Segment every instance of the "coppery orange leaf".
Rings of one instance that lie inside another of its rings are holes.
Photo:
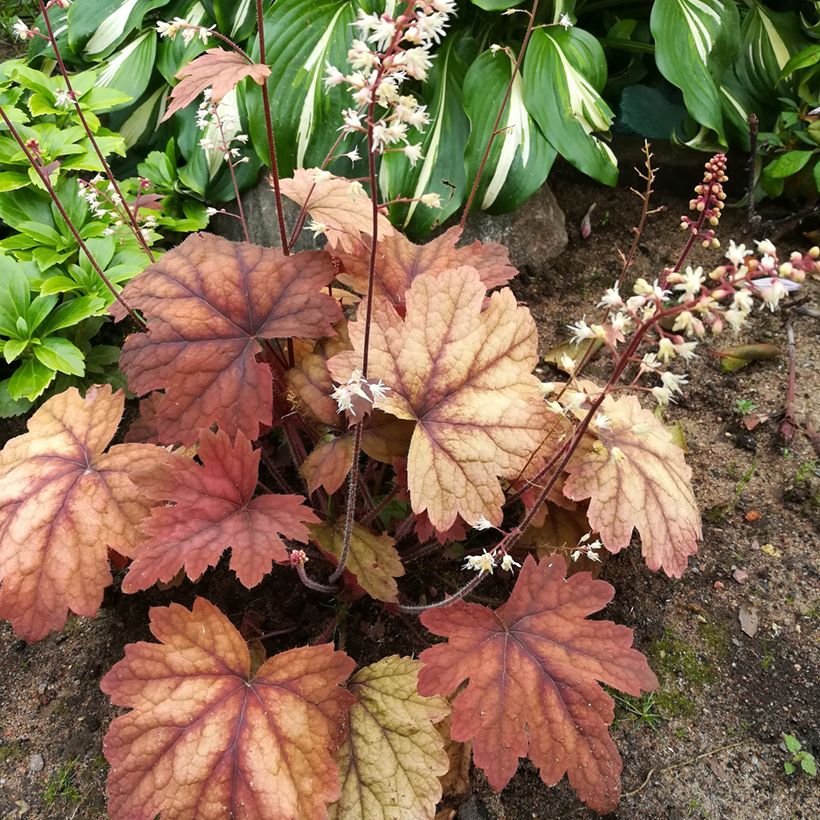
[[[260,453],[239,433],[234,444],[224,432],[203,431],[198,452],[202,465],[180,455],[169,455],[168,469],[135,476],[140,492],[155,503],[167,502],[154,507],[140,528],[150,537],[139,549],[121,588],[128,593],[143,590],[158,582],[169,582],[182,568],[192,580],[198,579],[207,568],[215,566],[226,549],[232,548],[230,567],[244,586],[252,588],[270,571],[273,562],[285,563],[289,559],[282,537],[304,542],[308,540],[307,524],[320,520],[305,505],[306,498],[298,495],[266,494],[253,497],[257,485]]]
[[[526,308],[519,307],[509,288],[492,294],[487,309],[482,311],[486,289],[475,268],[464,267],[439,274],[417,276],[407,294],[405,319],[386,300],[374,300],[368,376],[371,381],[382,380],[389,390],[374,403],[376,407],[399,418],[416,422],[408,455],[408,484],[413,512],[426,511],[434,528],[447,531],[459,515],[471,526],[483,517],[497,525],[501,523],[504,495],[498,477],[516,478],[527,465],[535,470],[553,444],[548,431],[555,426],[556,416],[547,408],[532,370],[537,360],[535,323]],[[358,321],[349,326],[354,350],[340,353],[329,361],[330,372],[339,384],[361,367],[366,303],[362,303]]]
[[[483,769],[492,787],[500,791],[515,774],[519,758],[527,756],[539,769],[543,781],[552,786],[566,774],[581,799],[601,814],[616,808],[620,792],[621,759],[607,729],[614,716],[614,702],[597,683],[613,686],[635,696],[657,687],[657,681],[644,656],[632,647],[632,630],[607,621],[585,619],[612,600],[613,587],[584,573],[565,579],[566,562],[559,555],[537,563],[531,556],[526,559],[509,600],[494,611],[480,605],[461,602],[421,614],[422,623],[435,634],[449,639],[422,652],[419,693],[449,695],[467,681],[466,687],[453,701],[452,738],[459,741],[473,741],[474,762]]]
[[[327,493],[333,494],[341,487],[347,477],[353,462],[354,444],[352,436],[348,435],[341,435],[320,443],[312,451],[301,465],[300,470],[307,483],[308,492],[312,493],[320,486],[324,488]]]
[[[130,479],[137,471],[162,468],[170,456],[164,449],[147,444],[117,445],[104,452],[115,433],[124,409],[124,394],[106,386],[89,389],[84,399],[74,387],[48,400],[30,417],[27,433],[8,441],[0,457],[0,617],[10,620],[17,634],[33,642],[64,625],[68,610],[87,617],[96,615],[105,589],[112,581],[109,569],[108,547],[125,556],[132,556],[141,538],[136,526],[148,513],[150,502],[141,496]]]
[[[323,252],[304,252],[287,257],[279,250],[232,242],[209,234],[197,234],[187,239],[128,284],[122,294],[131,305],[144,311],[148,319],[148,332],[131,334],[126,340],[120,362],[132,390],[141,396],[153,390],[166,390],[154,406],[154,424],[164,443],[194,444],[200,431],[215,424],[232,436],[239,430],[250,440],[258,438],[259,424],[272,424],[272,379],[269,367],[255,359],[262,349],[257,339],[297,337],[317,338],[331,334],[341,311],[333,299],[320,291],[336,275],[329,256]]]
[[[245,77],[251,77],[257,84],[262,85],[270,74],[270,66],[250,63],[236,52],[218,48],[212,48],[183,67],[176,76],[181,80],[171,91],[171,103],[163,117],[163,121],[168,119],[178,111],[188,106],[207,89],[211,89],[211,102],[217,103]]]
[[[314,224],[312,229],[325,235],[331,249],[353,252],[362,235],[371,236],[373,226],[372,205],[370,198],[362,189],[361,185],[319,169],[297,169],[292,178],[281,180],[281,192],[302,207],[307,203],[307,210]],[[395,232],[388,219],[380,214],[378,218],[378,235],[384,238]]]
[[[108,782],[109,812],[112,820],[152,819],[158,815],[164,820],[273,820],[327,817],[327,805],[340,797],[340,782],[333,754],[346,735],[346,716],[353,697],[340,687],[355,667],[352,659],[329,644],[292,649],[269,658],[251,675],[251,655],[239,632],[216,607],[199,597],[190,611],[178,604],[151,609],[151,632],[160,643],[143,642],[127,645],[124,656],[103,679],[100,686],[114,704],[132,709],[112,722],[104,741],[104,753],[111,766]]]
[[[454,227],[425,245],[416,245],[399,232],[378,241],[374,292],[376,296],[389,299],[394,305],[404,305],[406,292],[416,277],[423,274],[437,275],[447,270],[464,266],[476,267],[487,290],[505,284],[517,274],[517,270],[510,265],[507,249],[498,244],[475,242],[466,246],[456,247],[462,232],[459,227]],[[352,253],[339,253],[338,256],[345,270],[338,278],[363,296],[367,293],[371,242],[368,238],[359,242]]]
[[[686,464],[683,451],[674,443],[673,437],[651,412],[642,408],[635,396],[606,397],[600,409],[610,420],[611,429],[595,431],[598,438],[593,445],[579,450],[568,465],[569,476],[564,487],[565,496],[575,500],[590,499],[587,515],[592,528],[598,532],[605,547],[613,554],[628,546],[635,527],[641,536],[643,556],[651,570],[662,568],[670,576],[679,577],[686,567],[689,555],[696,553],[702,533],[700,516],[691,486],[691,468]]]

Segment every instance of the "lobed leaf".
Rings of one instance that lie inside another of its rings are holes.
[[[443,698],[421,696],[417,691],[419,661],[392,655],[360,670],[351,680],[348,687],[358,700],[350,708],[350,734],[337,753],[342,785],[341,799],[329,809],[332,820],[370,820],[374,818],[413,818],[417,820],[432,820],[442,791],[438,776],[447,773],[449,763],[442,737],[433,725],[449,714],[449,706]]]
[[[474,763],[483,769],[492,787],[500,791],[514,775],[520,758],[526,756],[539,768],[542,780],[552,786],[566,774],[581,799],[598,812],[612,811],[618,802],[622,761],[607,731],[614,716],[614,702],[597,683],[604,683],[636,696],[658,685],[643,655],[631,648],[632,630],[608,621],[586,620],[587,616],[603,608],[613,597],[613,587],[584,573],[565,578],[566,562],[558,555],[537,563],[531,556],[526,559],[509,600],[496,610],[462,602],[421,614],[423,625],[448,640],[423,651],[418,691],[425,695],[448,695],[469,681],[453,701],[452,738],[458,741],[473,741]]]
[[[211,102],[217,104],[246,77],[252,78],[257,84],[262,85],[270,74],[270,69],[267,65],[250,63],[235,51],[230,51],[220,48],[212,48],[186,65],[176,75],[181,81],[171,90],[171,101],[162,119],[167,120],[178,111],[188,106],[207,89],[211,89]]]
[[[315,492],[319,487],[323,487],[326,492],[332,495],[342,486],[352,466],[354,453],[354,441],[350,435],[341,435],[319,443],[310,453],[300,467],[300,471],[306,480],[309,494]]]
[[[155,427],[163,443],[194,444],[201,430],[214,424],[233,437],[238,431],[251,441],[258,437],[260,424],[272,424],[272,378],[269,366],[256,360],[262,349],[257,340],[298,336],[316,339],[333,333],[333,324],[341,314],[333,298],[320,292],[336,275],[327,253],[309,251],[285,257],[280,250],[233,242],[208,234],[196,234],[185,240],[126,286],[123,297],[133,306],[146,312],[149,332],[132,334],[125,341],[120,363],[132,390],[139,395],[161,389],[166,393],[153,405]]]
[[[407,293],[405,319],[385,300],[374,301],[368,378],[382,381],[390,389],[374,403],[376,408],[415,423],[408,456],[408,484],[413,512],[426,512],[436,530],[447,531],[459,515],[471,526],[483,517],[495,524],[501,524],[504,495],[498,477],[515,478],[528,466],[536,469],[553,445],[548,430],[555,425],[555,415],[546,407],[532,370],[537,360],[536,327],[527,309],[519,307],[508,288],[492,295],[484,312],[485,288],[476,269],[467,266],[437,274],[418,275]],[[362,363],[365,303],[359,309],[360,320],[349,325],[353,351],[339,353],[327,363],[336,382],[343,383]]]
[[[642,543],[642,553],[650,570],[662,568],[670,576],[679,577],[686,567],[689,555],[696,553],[702,536],[700,516],[691,485],[691,468],[686,464],[684,453],[674,442],[673,436],[650,411],[643,409],[634,395],[616,399],[607,396],[600,409],[610,419],[611,429],[599,432],[599,439],[592,447],[580,448],[567,467],[569,475],[564,486],[564,495],[574,500],[590,499],[587,515],[592,529],[598,532],[605,547],[613,554],[628,546],[634,529],[638,530]]]
[[[202,431],[198,453],[203,465],[181,455],[169,455],[168,469],[135,476],[139,490],[148,498],[165,504],[155,506],[140,528],[149,538],[138,549],[122,587],[125,592],[143,591],[158,581],[168,583],[182,570],[195,581],[209,568],[216,565],[224,551],[230,547],[232,551],[230,566],[244,586],[250,588],[258,584],[270,570],[273,562],[286,563],[289,556],[282,538],[305,542],[308,538],[307,524],[318,523],[318,519],[305,504],[306,499],[299,495],[265,494],[254,497],[258,479],[260,452],[239,432],[234,443],[224,432]]]
[[[332,755],[345,737],[347,712],[354,697],[340,687],[355,667],[353,660],[329,644],[297,648],[272,656],[252,675],[248,646],[224,614],[203,598],[197,598],[191,611],[178,604],[150,609],[151,632],[160,643],[140,642],[126,646],[125,657],[104,676],[100,686],[114,704],[132,709],[113,721],[104,740],[104,753],[111,766],[108,781],[109,811],[112,820],[144,818],[215,820],[272,820],[326,817],[327,805],[340,797],[339,775]]]
[[[163,468],[169,456],[163,449],[147,444],[124,444],[105,449],[115,434],[124,409],[124,394],[105,386],[90,388],[84,399],[74,387],[46,401],[28,421],[28,432],[9,441],[0,456],[0,617],[10,620],[16,632],[27,641],[39,640],[65,623],[68,611],[88,617],[96,615],[104,590],[112,581],[108,559],[108,548],[128,557],[134,555],[141,538],[136,526],[148,514],[150,502],[138,493],[131,479],[138,472]]]

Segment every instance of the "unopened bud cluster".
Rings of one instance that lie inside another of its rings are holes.
[[[688,231],[706,247],[719,247],[719,243],[715,236],[715,229],[718,225],[726,196],[722,184],[728,180],[726,173],[726,156],[718,153],[706,163],[703,181],[693,189],[696,195],[689,203],[690,210],[697,213],[697,217],[693,218],[687,215],[681,216],[681,228]]]

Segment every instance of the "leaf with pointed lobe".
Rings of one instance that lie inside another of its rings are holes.
[[[398,588],[395,579],[404,575],[405,571],[396,548],[394,539],[387,534],[378,535],[359,524],[353,523],[349,553],[345,568],[345,577],[352,577],[353,585],[377,600],[396,603],[398,599]],[[320,524],[310,527],[312,541],[337,564],[342,552],[344,540],[344,522],[342,518],[333,524]]]
[[[320,290],[332,280],[336,272],[327,253],[308,251],[285,257],[280,250],[236,243],[208,234],[196,234],[186,239],[127,285],[123,292],[124,299],[147,316],[148,332],[131,334],[124,344],[120,363],[132,391],[142,396],[154,390],[166,391],[156,402],[154,423],[163,443],[194,444],[201,430],[216,425],[230,435],[240,432],[251,441],[258,437],[260,424],[272,425],[272,378],[270,368],[256,357],[263,350],[258,340],[295,337],[319,338],[333,333],[333,324],[341,314],[336,302]]]
[[[28,432],[9,441],[0,454],[0,618],[9,620],[19,636],[32,642],[63,626],[69,611],[92,618],[99,608],[105,587],[111,584],[108,549],[125,556],[133,556],[142,538],[136,527],[148,513],[150,505],[131,481],[137,471],[162,468],[170,456],[164,449],[146,444],[121,444],[105,450],[115,433],[124,409],[124,394],[106,386],[90,388],[83,398],[74,387],[48,400],[29,419]]]
[[[292,392],[292,402],[296,409],[331,427],[335,427],[339,421],[338,408],[335,400],[330,397],[335,388],[327,367],[327,359],[316,353],[310,353],[301,357],[294,367],[287,371],[288,386]]]
[[[210,567],[215,566],[226,549],[232,549],[230,567],[244,586],[250,588],[258,584],[271,569],[273,562],[286,563],[289,556],[282,538],[305,542],[309,539],[307,526],[319,520],[305,504],[306,498],[297,495],[265,494],[253,497],[257,485],[260,453],[239,433],[234,443],[223,431],[201,433],[198,455],[202,463],[174,454],[167,470],[135,477],[141,492],[156,502],[167,502],[155,507],[140,527],[149,538],[138,550],[121,588],[127,592],[143,591],[158,581],[169,582],[182,568],[191,580],[196,580]]]
[[[584,573],[565,578],[566,562],[558,555],[538,563],[531,557],[526,558],[509,600],[494,611],[478,604],[458,603],[421,614],[423,626],[448,640],[421,652],[420,694],[448,696],[468,680],[466,687],[453,700],[452,739],[473,742],[474,763],[483,769],[493,789],[501,790],[514,775],[520,758],[526,756],[538,767],[543,781],[552,786],[566,774],[581,799],[601,814],[615,809],[620,792],[621,759],[607,730],[614,717],[614,702],[598,684],[603,683],[636,696],[657,687],[657,681],[642,654],[632,648],[632,630],[607,621],[585,619],[612,600],[613,587]]]
[[[298,205],[306,208],[317,229],[321,228],[327,239],[329,247],[335,251],[352,252],[362,237],[372,235],[373,226],[372,201],[366,192],[349,180],[334,176],[325,171],[315,169],[297,169],[292,178],[280,180],[281,192]],[[378,236],[385,237],[392,235],[394,230],[388,219],[380,214],[378,218]]]
[[[375,287],[374,292],[377,297],[389,299],[394,305],[403,305],[407,291],[416,277],[423,274],[436,276],[450,269],[468,266],[475,268],[487,290],[505,284],[517,275],[517,271],[510,263],[507,249],[501,245],[476,241],[468,245],[457,247],[462,231],[456,226],[424,245],[416,245],[398,231],[386,238],[380,238],[377,244]],[[338,257],[345,269],[338,279],[363,295],[367,294],[371,243],[368,238],[358,243],[352,253],[339,253]]]
[[[178,72],[177,77],[180,81],[171,92],[171,102],[162,120],[166,120],[190,104],[207,89],[211,89],[211,103],[217,104],[246,77],[252,78],[257,84],[262,85],[270,74],[270,69],[267,65],[250,63],[237,53],[217,47],[210,49],[186,65]]]
[[[343,435],[334,437],[318,444],[301,465],[300,470],[307,482],[308,492],[312,493],[322,486],[326,492],[331,495],[337,491],[345,481],[353,463],[354,441],[350,435]]]
[[[501,523],[504,494],[498,477],[514,479],[529,466],[536,470],[552,450],[553,438],[548,434],[556,416],[547,408],[532,370],[537,360],[535,323],[526,308],[518,307],[510,289],[492,293],[484,310],[486,288],[475,268],[463,267],[437,275],[424,274],[416,278],[407,293],[405,318],[386,300],[374,300],[368,378],[390,388],[373,406],[415,424],[408,455],[408,484],[414,513],[426,511],[434,528],[445,532],[460,515],[470,526],[483,517],[497,525]],[[359,308],[359,320],[349,326],[354,351],[340,353],[328,362],[335,382],[343,383],[360,365],[363,350],[365,303]]]
[[[641,537],[643,557],[651,570],[663,569],[669,576],[680,577],[687,565],[689,556],[696,553],[702,536],[700,515],[691,485],[691,470],[685,461],[685,454],[674,442],[673,436],[650,411],[643,409],[635,395],[618,398],[606,397],[600,409],[610,419],[611,429],[597,432],[594,444],[579,449],[566,468],[569,474],[564,487],[564,494],[574,500],[590,499],[587,515],[592,529],[598,532],[605,547],[613,554],[628,546],[635,528]]]
[[[330,808],[330,820],[371,820],[375,818],[412,818],[416,820],[432,820],[442,791],[438,776],[447,773],[448,758],[444,748],[444,740],[434,725],[449,713],[449,705],[441,697],[424,697],[417,693],[418,660],[392,655],[362,669],[351,678],[347,688],[357,699],[350,709],[350,731],[346,742],[339,748],[336,758],[339,765],[342,784],[342,798]]]
[[[126,646],[125,657],[105,675],[100,686],[114,704],[132,710],[113,720],[102,747],[111,767],[108,780],[109,812],[112,820],[143,818],[214,820],[272,820],[326,817],[327,805],[340,797],[339,775],[332,755],[345,738],[347,713],[353,697],[341,687],[356,664],[330,644],[297,648],[272,656],[252,674],[250,652],[239,632],[216,607],[199,597],[191,610],[177,604],[151,609],[151,632],[160,643],[140,642]]]

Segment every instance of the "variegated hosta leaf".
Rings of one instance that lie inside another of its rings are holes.
[[[464,154],[469,134],[469,121],[464,111],[463,98],[463,87],[466,69],[458,39],[448,39],[436,55],[423,95],[432,119],[423,134],[413,133],[409,139],[421,143],[423,157],[414,168],[401,152],[386,154],[381,165],[380,182],[383,200],[390,200],[400,197],[418,198],[427,193],[439,193],[442,204],[442,208],[430,208],[417,201],[392,206],[390,210],[391,221],[412,237],[418,237],[428,233],[434,226],[444,221],[460,207],[466,196],[466,175],[464,165]],[[467,40],[461,40],[466,50],[469,44]]]
[[[239,42],[256,33],[256,0],[203,0],[204,5],[217,24],[217,29],[235,41]]]
[[[291,175],[296,167],[319,167],[336,140],[341,122],[341,111],[350,105],[349,93],[342,86],[325,89],[323,79],[328,63],[344,69],[346,65],[355,4],[341,0],[277,0],[265,14],[265,34],[268,45],[267,58],[272,73],[268,81],[280,174],[284,177]],[[263,162],[269,163],[261,90],[247,87],[242,93],[248,112],[251,141]],[[259,47],[255,45],[251,55],[257,60]]]
[[[604,53],[596,38],[577,28],[566,30],[559,26],[536,30],[533,34],[524,64],[524,100],[530,113],[551,145],[579,170],[608,185],[614,185],[617,179],[617,162],[611,150],[596,134],[608,132],[614,114],[599,94],[606,81],[607,71]]]
[[[143,95],[151,79],[154,69],[157,46],[157,36],[155,31],[149,29],[144,32],[110,56],[108,60],[101,65],[97,85],[110,88],[127,93],[131,98],[130,102],[117,106],[114,110],[130,106]]]
[[[68,33],[70,45],[75,48],[82,47],[85,57],[98,59],[107,55],[131,33],[141,25],[144,17],[154,9],[158,9],[169,4],[169,0],[74,0],[69,9],[68,19],[69,27]]]
[[[209,46],[214,44],[213,40],[204,41],[199,37],[194,37],[188,43],[181,35],[173,38],[162,38],[159,42],[156,67],[167,83],[173,86],[176,82],[176,75],[181,69],[206,50]],[[189,0],[174,12],[191,24],[208,27],[214,23],[213,17],[209,15],[203,3],[198,0]]]
[[[152,141],[159,127],[166,108],[166,102],[171,89],[164,84],[144,96],[134,108],[126,113],[126,117],[116,128],[124,139],[126,148]]]
[[[721,144],[726,144],[720,92],[718,83],[725,70],[736,57],[739,39],[739,18],[736,3],[723,0],[656,0],[652,9],[650,24],[656,46],[655,57],[658,68],[667,80],[682,90],[688,112],[702,126],[715,132]]]
[[[543,184],[557,153],[549,144],[530,116],[524,103],[523,82],[519,73],[516,78],[499,127],[506,130],[496,136],[477,193],[476,206],[494,213],[510,211],[519,206]],[[467,180],[471,182],[477,174],[495,123],[499,108],[509,85],[513,64],[512,60],[504,51],[494,54],[488,50],[481,54],[471,65],[464,82],[464,105],[471,123],[471,130],[465,156]]]

